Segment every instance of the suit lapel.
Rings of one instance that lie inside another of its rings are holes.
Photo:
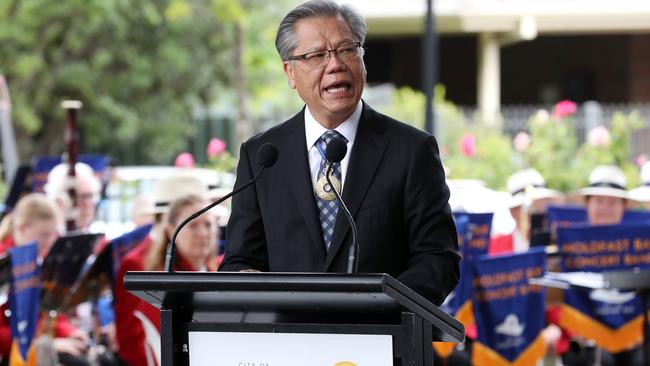
[[[342,198],[354,218],[358,210],[368,188],[373,179],[378,166],[383,157],[387,142],[379,133],[383,130],[379,124],[379,115],[364,103],[364,107],[356,135],[348,168]],[[329,252],[328,252],[324,270],[327,271],[340,248],[350,228],[342,208],[338,212]]]
[[[288,163],[285,167],[285,173],[288,178],[301,214],[304,220],[311,239],[311,243],[303,243],[306,245],[311,245],[324,262],[325,258],[325,250],[321,234],[321,230],[316,207],[307,154],[304,119],[304,110],[295,116],[285,125],[286,137],[285,145],[288,152]],[[293,213],[285,213],[290,216]]]

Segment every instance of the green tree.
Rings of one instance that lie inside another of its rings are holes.
[[[63,132],[65,117],[58,104],[64,99],[79,99],[85,104],[79,115],[82,130],[83,152],[109,153],[118,163],[168,163],[186,145],[186,139],[193,135],[192,108],[211,104],[232,88],[234,38],[229,25],[240,15],[230,12],[220,12],[216,17],[214,1],[208,0],[65,0],[53,3],[45,0],[12,0],[0,2],[0,72],[6,75],[13,95],[13,119],[17,125],[21,155],[57,154],[63,151]],[[223,0],[221,8],[240,4],[237,0]],[[250,0],[251,12],[266,2]]]

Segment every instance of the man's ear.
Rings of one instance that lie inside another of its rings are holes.
[[[288,84],[292,89],[296,89],[295,80],[293,74],[294,71],[292,66],[290,62],[288,61],[284,61],[283,64],[283,68],[288,80]]]

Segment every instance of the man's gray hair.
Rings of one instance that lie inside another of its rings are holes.
[[[353,34],[362,45],[364,44],[367,29],[364,17],[355,9],[348,5],[342,5],[330,0],[312,0],[302,4],[295,8],[286,15],[281,22],[277,33],[275,42],[276,48],[282,60],[286,62],[297,46],[297,42],[295,32],[295,26],[298,21],[305,18],[324,17],[335,17],[340,15],[348,24]]]

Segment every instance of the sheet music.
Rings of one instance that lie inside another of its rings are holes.
[[[531,283],[551,287],[566,289],[572,286],[575,287],[580,287],[592,289],[602,289],[609,288],[609,286],[604,279],[602,273],[586,272],[569,272],[565,273],[555,272],[546,272],[542,278],[531,279]]]

